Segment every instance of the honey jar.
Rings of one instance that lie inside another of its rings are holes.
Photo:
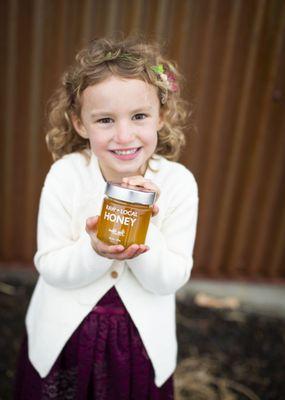
[[[105,197],[103,201],[100,217],[99,218],[97,236],[100,240],[111,245],[122,245],[126,248],[132,244],[144,244],[152,212],[152,207],[156,198],[156,193],[157,192],[124,183],[117,183],[108,181],[105,190]]]

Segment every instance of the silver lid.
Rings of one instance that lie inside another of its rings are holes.
[[[145,205],[152,205],[155,201],[156,196],[156,192],[151,190],[131,185],[124,183],[119,183],[107,181],[105,192],[106,195],[115,199],[124,201],[132,203],[137,203]]]

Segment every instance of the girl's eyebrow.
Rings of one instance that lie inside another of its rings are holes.
[[[109,111],[107,111],[101,110],[103,111],[91,112],[91,117],[96,117],[104,115],[104,116],[108,115],[109,116],[113,114]]]
[[[130,113],[135,114],[139,112],[146,111],[151,111],[152,109],[152,107],[150,106],[146,106],[144,107],[145,106],[138,108],[132,111],[132,112]]]
[[[97,111],[91,112],[91,117],[96,117],[104,115],[105,116],[111,116],[115,114],[115,113],[108,111],[101,110]],[[150,106],[144,106],[142,107],[141,107],[131,111],[131,112],[129,113],[134,114],[145,111],[151,111],[152,109],[152,107]]]

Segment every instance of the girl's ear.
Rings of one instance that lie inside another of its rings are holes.
[[[88,135],[86,130],[81,120],[76,114],[72,112],[71,115],[71,119],[73,126],[76,131],[82,138],[87,139],[88,139]]]

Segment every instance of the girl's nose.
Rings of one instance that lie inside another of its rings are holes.
[[[121,123],[123,124],[118,124],[116,128],[115,139],[118,143],[130,143],[134,136],[134,132],[133,127],[132,128],[129,124],[125,124]]]

